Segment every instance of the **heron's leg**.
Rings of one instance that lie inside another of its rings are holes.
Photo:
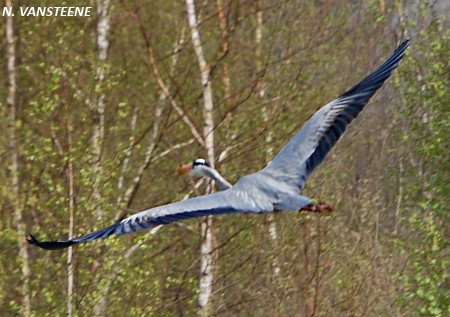
[[[321,202],[317,204],[313,204],[311,203],[300,209],[305,211],[317,213],[328,213],[333,211],[333,207],[330,205],[326,203]]]
[[[305,196],[300,195],[296,194],[294,195],[290,194],[286,194],[284,195],[280,195],[279,197],[279,201],[275,204],[274,205],[274,210],[295,211],[301,210],[307,206],[311,204],[311,199]]]
[[[333,208],[331,205],[321,202],[316,204],[312,202],[310,198],[305,196],[299,195],[286,195],[280,197],[280,201],[274,205],[274,210],[278,210],[305,211],[317,213],[327,213],[332,212]]]

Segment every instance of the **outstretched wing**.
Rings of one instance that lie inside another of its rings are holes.
[[[375,71],[356,85],[334,100],[317,111],[305,125],[287,144],[262,172],[266,173],[279,180],[297,186],[301,191],[307,178],[311,173],[324,159],[334,145],[344,132],[347,126],[362,110],[369,100],[387,79],[403,57],[406,49],[409,45],[409,39],[401,44],[385,62]]]
[[[210,215],[214,215],[241,212],[258,212],[271,211],[271,205],[267,204],[263,205],[261,201],[256,201],[244,193],[231,189],[222,192],[196,197],[162,206],[153,208],[140,212],[110,226],[87,235],[69,240],[61,241],[40,241],[30,234],[30,237],[26,240],[31,244],[49,250],[62,249],[80,243],[108,237],[112,235],[120,235],[137,231],[182,220]]]

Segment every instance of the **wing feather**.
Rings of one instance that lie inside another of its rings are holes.
[[[271,176],[302,189],[307,178],[312,172],[324,159],[329,152],[345,131],[347,126],[353,119],[357,117],[369,100],[390,76],[393,70],[397,67],[399,62],[403,57],[406,49],[409,45],[409,40],[405,40],[379,68],[356,85],[344,93],[336,99],[319,110],[313,116],[305,125],[288,143],[263,171]]]
[[[182,220],[210,215],[215,215],[247,211],[252,212],[257,212],[270,211],[270,206],[266,205],[261,205],[261,202],[254,200],[247,195],[243,195],[235,190],[231,189],[216,193],[197,197],[149,209],[138,213],[98,231],[79,237],[70,240],[60,241],[40,241],[31,234],[27,240],[29,243],[44,249],[51,250],[62,249],[80,243],[108,237],[112,235],[120,235],[137,231]]]

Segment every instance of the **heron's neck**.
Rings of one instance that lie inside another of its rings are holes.
[[[205,176],[214,180],[217,186],[220,191],[228,189],[232,187],[232,185],[220,175],[218,171],[212,168],[208,167],[206,167],[205,169],[204,167],[204,172]]]

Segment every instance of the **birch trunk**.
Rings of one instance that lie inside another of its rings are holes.
[[[214,136],[213,105],[212,87],[209,75],[209,66],[205,59],[201,43],[200,36],[197,26],[197,21],[194,2],[193,0],[186,0],[186,4],[188,17],[188,22],[190,29],[192,42],[199,66],[201,82],[203,90],[203,113],[204,127],[203,132],[207,157],[207,159],[213,168],[215,164],[214,145]],[[202,223],[201,230],[200,268],[199,295],[198,301],[200,309],[199,315],[208,317],[210,309],[210,299],[213,288],[213,274],[214,270],[213,255],[213,244],[212,217],[205,217]],[[207,188],[209,193],[212,189],[214,184],[211,181]]]
[[[92,171],[95,178],[93,186],[93,192],[92,196],[95,206],[95,212],[98,220],[102,220],[102,211],[100,205],[100,194],[98,190],[98,184],[102,171],[101,161],[102,153],[102,147],[105,131],[105,100],[106,96],[101,89],[95,105],[90,105],[94,118],[94,124],[92,138]],[[96,70],[97,82],[97,86],[101,88],[106,80],[106,75],[105,62],[108,56],[110,20],[109,14],[110,4],[110,0],[96,0],[97,26],[97,42],[99,65]]]
[[[69,118],[67,126],[68,134],[68,154],[69,158],[68,163],[68,169],[69,191],[69,239],[72,239],[74,234],[74,207],[75,197],[74,193],[73,170],[72,147],[72,125],[71,118]],[[67,297],[67,316],[70,317],[74,316],[74,305],[73,301],[74,289],[74,275],[73,252],[73,248],[69,246],[68,251],[67,263],[68,269],[68,274]]]
[[[255,33],[256,51],[255,49],[256,61],[256,65],[258,73],[262,73],[262,39],[263,21],[262,0],[257,0],[257,24]],[[265,222],[266,229],[273,243],[273,248],[277,250],[278,233],[273,214],[269,214],[265,216]],[[258,82],[257,90],[258,96],[262,104],[264,105],[261,110],[264,123],[268,126],[270,118],[269,110],[264,101],[265,97],[265,84],[262,80]],[[272,264],[274,276],[279,276],[281,269],[279,265],[280,261],[279,257],[276,254]],[[266,151],[266,161],[270,161],[273,157],[273,147],[269,145]],[[273,138],[270,129],[266,135],[265,140],[267,144],[271,144]]]
[[[108,57],[110,21],[110,0],[95,0],[97,21],[96,28],[96,38],[98,54],[98,65],[96,71],[96,85],[99,92],[96,96],[96,100],[93,104],[89,104],[91,112],[93,116],[93,129],[91,141],[92,155],[92,174],[94,178],[93,184],[92,201],[94,205],[94,212],[98,221],[102,221],[103,215],[103,211],[101,205],[101,195],[99,189],[99,184],[103,170],[101,161],[103,150],[103,146],[105,131],[105,118],[106,96],[103,90],[107,76],[106,61]],[[93,265],[94,270],[99,267],[100,263],[96,256]],[[98,304],[93,307],[93,315],[99,316],[98,308]],[[100,283],[95,277],[95,285]]]
[[[10,130],[9,135],[10,164],[11,180],[11,191],[13,199],[12,203],[14,214],[13,223],[17,232],[19,252],[19,260],[22,274],[20,283],[21,307],[21,315],[26,317],[31,316],[30,287],[29,283],[30,273],[28,245],[24,238],[25,234],[25,223],[23,217],[23,212],[20,201],[19,155],[20,155],[18,135],[18,123],[17,108],[18,108],[16,96],[17,89],[16,72],[16,54],[15,47],[14,24],[13,16],[6,15],[6,36],[7,72],[7,93],[6,102],[8,109]],[[12,8],[12,0],[5,0],[5,7]]]

